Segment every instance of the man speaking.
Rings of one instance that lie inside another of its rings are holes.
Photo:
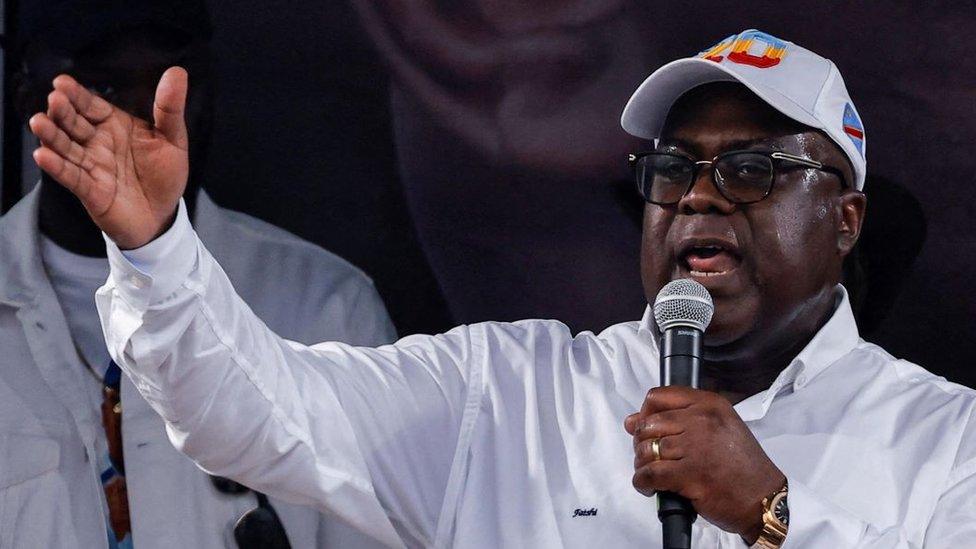
[[[314,504],[394,547],[661,547],[661,530],[650,494],[660,490],[686,497],[700,516],[691,536],[695,547],[964,547],[976,539],[976,395],[859,339],[846,292],[839,284],[842,262],[858,239],[864,214],[865,132],[834,63],[791,43],[751,29],[656,71],[635,91],[622,116],[625,130],[653,141],[650,150],[632,155],[645,208],[641,271],[649,302],[669,280],[691,278],[706,286],[714,301],[714,318],[706,333],[700,389],[659,386],[658,329],[652,317],[574,336],[557,320],[465,325],[438,336],[412,336],[375,350],[329,342],[308,347],[281,339],[252,314],[192,230],[180,198],[188,173],[183,105],[188,83],[184,71],[172,67],[158,84],[153,124],[133,119],[63,75],[55,79],[47,113],[36,114],[30,125],[43,144],[35,153],[37,164],[77,195],[107,236],[112,275],[96,296],[110,352],[166,423],[171,441],[208,471],[296,503]]]

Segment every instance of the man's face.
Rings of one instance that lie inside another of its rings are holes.
[[[857,239],[864,199],[852,200],[861,206],[852,212],[842,197],[855,192],[843,190],[836,175],[791,166],[777,172],[771,194],[760,202],[744,205],[731,204],[713,186],[711,166],[702,170],[689,193],[673,206],[645,205],[642,248],[642,275],[646,298],[652,303],[662,285],[677,278],[692,278],[706,286],[715,301],[715,314],[706,334],[706,346],[725,357],[750,356],[807,327],[809,313],[822,309],[839,279],[842,260]],[[738,84],[705,84],[682,97],[671,110],[657,150],[682,154],[704,161],[731,150],[781,151],[818,161],[841,170],[853,184],[850,167],[839,148],[823,134],[787,119]]]

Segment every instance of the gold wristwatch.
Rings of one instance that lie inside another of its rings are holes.
[[[789,521],[789,510],[787,502],[788,483],[784,483],[783,487],[763,499],[763,528],[756,542],[752,547],[760,549],[779,549],[784,542],[787,534]]]

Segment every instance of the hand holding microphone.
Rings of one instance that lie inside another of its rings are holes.
[[[756,540],[762,528],[762,499],[783,485],[785,476],[768,457],[728,400],[715,393],[697,389],[703,333],[711,318],[712,304],[705,288],[690,279],[672,281],[662,289],[655,303],[655,317],[662,331],[661,352],[662,386],[649,390],[639,412],[628,417],[625,422],[626,431],[633,436],[635,453],[633,485],[641,493],[648,496],[661,492],[666,493],[660,502],[664,529],[674,529],[665,539],[665,548],[688,547],[691,539],[680,534],[694,521],[693,511],[725,531],[738,533],[750,544]],[[686,508],[681,498],[691,504]]]

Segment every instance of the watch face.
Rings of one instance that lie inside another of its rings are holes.
[[[785,493],[780,496],[774,504],[772,511],[774,517],[784,525],[789,526],[789,509],[787,503],[787,497]]]

